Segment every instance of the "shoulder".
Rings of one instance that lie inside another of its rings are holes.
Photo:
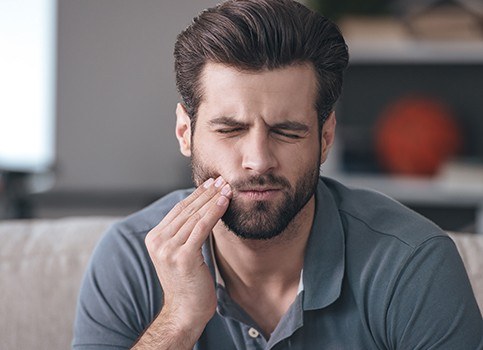
[[[377,284],[389,287],[392,283],[396,283],[409,264],[413,263],[418,255],[422,254],[426,257],[424,264],[432,265],[450,251],[454,253],[450,256],[455,259],[459,257],[454,243],[444,231],[429,220],[394,200],[382,194],[371,190],[346,187],[335,180],[324,178],[323,182],[329,189],[334,199],[344,233],[345,247],[346,274],[355,289],[366,288],[367,284]]]
[[[155,202],[144,209],[112,225],[98,243],[92,255],[82,283],[79,296],[75,326],[75,336],[73,344],[80,347],[84,344],[115,344],[127,348],[132,344],[153,319],[161,307],[162,291],[153,266],[144,243],[145,234],[158,224],[170,209],[189,194],[191,190],[182,190],[171,193]]]
[[[139,232],[148,231],[155,227],[176,204],[186,198],[189,194],[193,192],[193,189],[182,189],[170,193],[164,196],[143,209],[127,217],[114,225],[115,229],[122,232]]]
[[[114,270],[120,273],[121,276],[138,275],[144,271],[148,271],[151,267],[151,263],[145,245],[144,240],[148,232],[157,225],[174,206],[180,201],[187,197],[192,191],[191,189],[174,191],[159,199],[143,209],[113,224],[103,235],[99,241],[92,255],[89,267],[92,270],[102,271],[106,274],[111,274]]]
[[[132,249],[136,247],[144,249],[144,238],[147,233],[158,224],[171,209],[179,202],[188,196],[194,190],[190,189],[185,189],[172,192],[161,198],[144,208],[113,224],[104,234],[96,247],[96,251],[107,249],[111,255],[117,251],[128,248]]]
[[[382,283],[387,286],[391,281],[395,283],[408,264],[415,260],[417,255],[427,252],[425,264],[433,264],[440,257],[447,255],[449,250],[453,252],[452,257],[458,258],[457,248],[454,243],[442,229],[427,219],[396,201],[380,193],[371,190],[347,187],[332,179],[322,178],[323,185],[327,186],[334,200],[344,234],[344,240],[346,264],[346,273],[356,289],[358,284],[363,288],[365,283]]]
[[[403,344],[426,344],[428,349],[433,342],[445,338],[444,343],[449,348],[456,344],[473,344],[478,342],[481,336],[481,318],[462,262],[454,243],[442,229],[425,218],[394,200],[382,194],[369,190],[346,187],[334,180],[323,177],[322,181],[329,190],[335,201],[344,232],[345,246],[345,276],[350,293],[363,312],[369,328],[380,342],[391,348]],[[425,328],[425,322],[436,317],[438,321],[429,323],[436,325],[430,329]],[[439,306],[444,303],[445,309]]]
[[[345,229],[346,235],[350,236],[364,234],[366,239],[370,236],[381,239],[390,240],[394,240],[408,247],[408,249],[414,249],[425,242],[434,238],[438,238],[449,239],[445,232],[439,227],[431,221],[393,199],[381,193],[369,189],[355,188],[348,187],[332,179],[326,178],[322,178],[322,180],[330,190],[334,198]]]

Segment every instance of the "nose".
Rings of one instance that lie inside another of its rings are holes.
[[[264,174],[269,172],[276,168],[278,164],[277,159],[272,149],[274,145],[271,144],[269,136],[265,130],[257,130],[244,140],[242,162],[242,167],[246,170],[248,170],[256,174]]]

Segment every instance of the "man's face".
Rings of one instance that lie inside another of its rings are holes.
[[[208,63],[203,72],[201,82],[203,98],[199,107],[195,130],[191,130],[186,116],[178,110],[177,133],[183,153],[192,157],[193,178],[197,186],[209,178],[221,175],[232,186],[233,196],[228,209],[222,219],[226,226],[238,236],[250,239],[269,239],[280,234],[314,194],[318,178],[322,147],[324,138],[320,139],[315,105],[316,81],[314,70],[310,65],[297,65],[271,71],[253,72],[240,71],[220,64]],[[178,129],[183,125],[184,133]]]

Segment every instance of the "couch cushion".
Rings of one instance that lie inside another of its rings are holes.
[[[75,312],[76,299],[85,267],[94,246],[99,237],[116,219],[111,217],[86,217],[45,220],[6,221],[0,223],[0,348],[5,350],[24,349],[69,349],[72,337],[72,328]]]

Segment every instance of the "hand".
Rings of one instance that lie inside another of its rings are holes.
[[[216,180],[209,179],[188,197],[176,205],[157,226],[148,233],[145,240],[148,251],[155,268],[164,293],[164,302],[162,312],[162,317],[169,318],[170,324],[180,331],[190,330],[200,335],[207,323],[213,315],[216,309],[217,301],[213,279],[202,255],[202,245],[209,235],[213,228],[225,212],[232,194],[230,186],[220,177]]]

